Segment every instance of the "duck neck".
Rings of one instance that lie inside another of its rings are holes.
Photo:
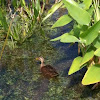
[[[44,62],[41,62],[40,68],[43,68],[41,67],[45,66]]]

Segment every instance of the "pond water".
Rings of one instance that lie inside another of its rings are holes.
[[[7,46],[6,47],[1,61],[0,62],[0,100],[99,100],[100,98],[100,91],[99,93],[100,88],[93,90],[91,90],[91,86],[83,86],[81,83],[82,77],[83,77],[86,70],[85,68],[78,72],[70,76],[68,76],[68,71],[74,58],[78,56],[77,49],[78,51],[77,44],[71,46],[68,44],[60,43],[59,41],[55,42],[50,42],[50,38],[51,39],[60,35],[66,32],[69,32],[72,27],[73,23],[70,23],[70,24],[60,28],[54,29],[49,28],[57,19],[56,15],[58,18],[63,14],[67,12],[65,9],[58,9],[53,15],[46,24],[46,25],[43,26],[45,31],[45,38],[43,34],[39,33],[38,29],[35,31],[31,38],[27,39],[23,44],[18,46],[17,45],[15,49],[12,49]],[[55,67],[59,74],[58,81],[50,80],[47,79],[42,76],[40,70],[40,66],[35,59],[35,58],[41,56],[45,57],[45,63],[51,65]],[[61,12],[63,11],[64,13]],[[51,22],[49,21],[52,20]]]

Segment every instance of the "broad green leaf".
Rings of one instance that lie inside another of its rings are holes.
[[[94,51],[93,50],[89,50],[89,52],[88,50],[82,59],[82,61],[80,65],[81,65],[81,66],[87,62],[92,58],[93,58],[94,54]]]
[[[76,42],[80,42],[80,40],[74,36],[72,35],[68,35],[70,34],[66,33],[58,37],[51,40],[51,41],[55,41],[60,40],[60,42],[67,43]]]
[[[76,42],[80,42],[79,39],[72,35],[70,35],[67,33],[68,34],[63,34],[63,36],[61,38],[60,42],[67,43]]]
[[[100,82],[100,64],[96,64],[91,66],[90,66],[85,74],[84,78],[82,80],[82,84],[85,85],[93,84],[99,82]]]
[[[94,41],[93,43],[94,47],[99,48],[100,48],[100,34]]]
[[[63,3],[61,2],[57,3],[56,2],[48,12],[47,16],[44,18],[43,19],[42,23],[44,21],[54,13],[58,8],[62,6]]]
[[[99,56],[100,58],[100,46],[94,53],[94,55]]]
[[[99,21],[95,24],[85,32],[80,35],[81,41],[85,41],[86,46],[87,45],[91,44],[98,35],[98,33],[100,29],[100,21]]]
[[[88,25],[89,24],[91,19],[89,13],[83,9],[79,7],[79,5],[73,0],[62,0],[65,5],[67,8],[69,13],[79,24],[84,25]]]
[[[55,23],[52,27],[53,28],[63,26],[71,22],[72,20],[68,15],[64,15],[60,17]]]
[[[91,17],[93,15],[94,7],[92,5],[92,7],[88,9],[88,13],[90,14]]]
[[[76,72],[82,68],[81,66],[80,68],[80,64],[82,60],[82,57],[78,56],[80,57],[76,57],[72,63],[72,64],[68,73],[68,75],[70,75]]]
[[[84,9],[87,9],[85,10],[89,9],[90,5],[92,4],[92,0],[84,0],[83,5],[84,3],[85,7]]]
[[[61,36],[58,37],[50,40],[51,41],[56,41],[61,39]]]

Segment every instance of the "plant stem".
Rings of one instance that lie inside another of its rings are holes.
[[[0,56],[0,60],[1,60],[4,49],[6,45],[7,41],[10,31],[13,20],[14,19],[12,19],[9,26],[6,38],[3,46],[2,49]]]

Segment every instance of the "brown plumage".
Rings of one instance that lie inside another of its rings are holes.
[[[42,57],[38,57],[40,58],[36,58],[36,60],[40,60],[41,62],[40,69],[44,77],[45,76],[47,78],[53,78],[58,76],[58,74],[55,68],[54,68],[50,65],[45,65],[44,62],[44,58]]]

